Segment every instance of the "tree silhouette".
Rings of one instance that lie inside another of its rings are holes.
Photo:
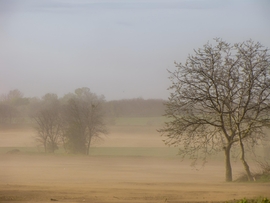
[[[262,128],[269,126],[270,116],[270,79],[269,75],[270,67],[270,59],[269,50],[261,45],[250,40],[232,45],[220,39],[215,39],[215,46],[208,43],[188,57],[185,64],[175,63],[177,68],[176,70],[170,73],[171,86],[169,87],[170,95],[169,100],[166,104],[166,116],[170,119],[160,131],[165,138],[164,141],[167,145],[180,147],[180,153],[183,157],[188,156],[196,162],[200,157],[204,162],[208,156],[224,149],[226,173],[226,181],[232,181],[232,169],[231,165],[230,154],[232,147],[238,148],[241,153],[240,158],[249,179],[252,179],[248,164],[245,158],[245,147],[247,143],[256,144],[258,139],[263,139],[265,135]]]

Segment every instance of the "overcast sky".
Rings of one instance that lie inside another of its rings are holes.
[[[168,99],[168,89],[169,83],[167,69],[174,70],[174,62],[185,62],[186,57],[202,45],[216,37],[220,37],[230,43],[240,42],[250,39],[261,42],[265,46],[270,48],[270,0],[264,0],[112,0],[0,0],[0,95],[14,89],[19,89],[26,97],[41,96],[47,93],[55,93],[61,96],[80,87],[89,87],[91,91],[99,95],[104,95],[107,100],[124,99],[141,97],[145,99],[154,98]]]

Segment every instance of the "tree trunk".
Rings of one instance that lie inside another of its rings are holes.
[[[230,156],[231,145],[227,145],[227,148],[226,146],[224,150],[225,154],[225,171],[226,169],[225,176],[225,181],[227,182],[231,182],[232,180],[232,169],[231,165]]]
[[[249,166],[246,161],[245,159],[245,155],[244,146],[241,139],[240,140],[241,154],[241,158],[240,158],[241,160],[247,175],[248,181],[252,181],[253,179],[252,175],[251,174]]]
[[[86,150],[86,155],[89,155],[90,148],[92,136],[90,135],[89,134],[89,139],[87,145],[87,150],[86,148],[87,152]]]

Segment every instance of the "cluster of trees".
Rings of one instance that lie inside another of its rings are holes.
[[[25,98],[19,90],[12,90],[6,95],[1,95],[0,106],[0,125],[2,126],[10,124],[25,124],[29,123],[35,127],[37,132],[37,141],[43,145],[45,152],[53,152],[58,149],[60,143],[65,149],[67,153],[77,153],[88,154],[91,143],[95,139],[99,139],[101,135],[107,133],[105,122],[105,101],[104,96],[99,96],[91,92],[89,88],[84,87],[76,89],[74,93],[70,93],[60,98],[55,94],[45,94],[41,99],[37,98]]]
[[[160,131],[165,138],[164,142],[168,145],[176,146],[180,148],[180,153],[183,157],[188,156],[196,162],[200,158],[205,162],[207,157],[212,154],[223,150],[225,157],[225,176],[226,181],[232,181],[231,150],[236,148],[240,153],[240,159],[246,172],[248,179],[252,181],[252,176],[249,165],[246,159],[246,153],[247,149],[252,149],[255,145],[265,143],[267,135],[265,129],[270,127],[270,58],[269,49],[263,47],[260,43],[256,43],[251,40],[231,45],[223,40],[217,39],[215,46],[208,43],[202,48],[195,51],[194,55],[189,56],[185,64],[176,63],[177,69],[170,74],[171,85],[169,89],[171,93],[169,100],[166,104],[166,116],[170,119]]]
[[[45,152],[53,152],[58,149],[59,145],[63,146],[67,153],[79,153],[88,154],[91,143],[97,139],[101,139],[100,136],[107,133],[106,124],[114,124],[114,117],[128,117],[161,116],[165,113],[164,100],[156,99],[145,100],[141,98],[110,101],[105,101],[104,96],[99,96],[91,92],[89,88],[84,87],[76,89],[74,93],[69,93],[60,98],[55,94],[49,93],[40,98],[35,97],[31,98],[24,97],[22,93],[18,90],[12,90],[7,94],[0,97],[0,126],[13,125],[21,124],[22,125],[30,125],[35,127],[37,134],[37,142],[41,144],[44,148]]]
[[[38,133],[37,137],[39,142],[42,143],[46,152],[54,152],[58,147],[60,142],[68,153],[74,153],[89,154],[90,145],[93,140],[98,138],[103,134],[107,133],[105,122],[105,117],[104,106],[105,100],[103,96],[99,96],[91,92],[89,88],[82,88],[76,89],[74,93],[70,93],[59,99],[56,94],[47,94],[40,100],[36,102],[31,113],[31,117],[36,123],[36,128]]]

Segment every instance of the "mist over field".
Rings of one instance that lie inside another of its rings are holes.
[[[248,184],[244,183],[224,183],[224,171],[222,154],[212,157],[202,169],[200,165],[194,168],[190,166],[190,160],[183,161],[177,155],[178,149],[165,147],[160,136],[156,130],[160,125],[160,117],[129,118],[117,118],[114,124],[108,126],[110,133],[101,140],[94,143],[88,156],[66,154],[62,147],[53,154],[45,154],[43,149],[35,140],[36,131],[28,126],[24,127],[2,128],[0,132],[0,177],[1,181],[0,188],[0,194],[1,202],[15,201],[28,202],[48,202],[53,199],[63,202],[156,202],[171,201],[176,202],[183,201],[187,202],[208,201],[226,201],[236,199],[267,196],[269,191],[269,183]],[[233,163],[235,177],[244,172],[239,161]],[[7,153],[15,149],[21,150],[17,153]]]
[[[0,202],[16,201],[23,202],[47,202],[56,200],[62,202],[171,202],[226,201],[236,199],[267,196],[269,191],[269,183],[256,183],[252,184],[240,183],[224,183],[224,160],[223,153],[219,153],[209,159],[207,164],[203,167],[199,164],[193,168],[189,159],[182,160],[178,155],[178,148],[164,146],[163,139],[156,130],[162,127],[167,120],[164,116],[164,100],[145,100],[141,98],[126,100],[118,100],[106,102],[106,124],[109,133],[93,140],[90,148],[89,155],[67,153],[60,141],[57,150],[53,153],[45,153],[43,145],[37,140],[38,136],[37,126],[34,120],[28,117],[29,113],[36,102],[41,102],[41,100],[24,103],[23,97],[13,101],[13,107],[18,111],[13,111],[12,117],[4,117],[2,108],[0,135]],[[243,170],[240,162],[236,160],[233,164],[235,178],[241,174]],[[258,167],[253,162],[252,167]]]
[[[270,1],[264,0],[147,0],[143,1],[129,0],[0,0],[0,198],[0,202],[78,202],[112,203],[195,202],[235,202],[242,198],[252,199],[262,197],[270,199],[270,145],[269,130],[260,127],[257,132],[265,132],[265,140],[251,139],[245,147],[246,157],[252,173],[252,182],[246,182],[243,164],[243,157],[237,143],[233,144],[230,157],[233,171],[233,182],[224,182],[225,164],[223,140],[215,145],[216,138],[211,140],[215,153],[205,159],[195,159],[203,156],[209,148],[198,150],[195,156],[188,154],[183,158],[180,154],[180,148],[188,150],[196,147],[201,142],[195,140],[187,149],[176,139],[164,135],[163,129],[181,134],[180,129],[163,128],[183,113],[183,109],[177,109],[179,100],[170,100],[173,96],[169,77],[194,51],[217,38],[224,40],[233,45],[250,39],[263,44],[266,48],[270,48]],[[168,116],[168,108],[176,110],[179,114]],[[206,144],[211,141],[206,139]]]

